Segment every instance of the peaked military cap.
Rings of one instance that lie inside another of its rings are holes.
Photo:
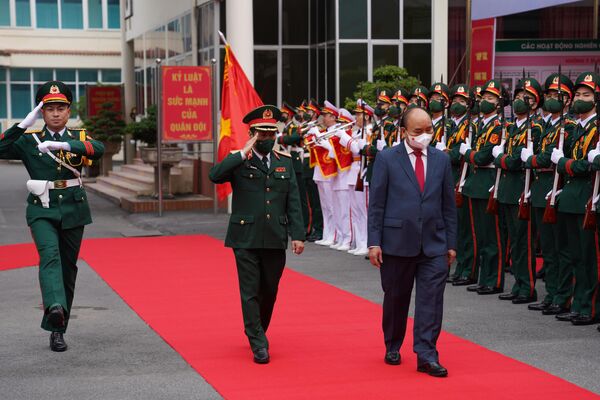
[[[381,102],[390,104],[393,102],[392,101],[389,95],[390,93],[391,92],[384,90],[382,90],[378,92],[377,97],[377,102]]]
[[[461,83],[460,84],[454,85],[450,90],[450,98],[454,97],[459,96],[463,97],[468,100],[470,97],[469,86],[465,84]]]
[[[486,82],[483,86],[481,92],[482,97],[485,92],[490,93],[502,99],[502,106],[504,107],[510,104],[510,96],[507,90],[502,84],[499,80],[493,79]]]
[[[307,107],[306,106],[306,111],[312,111],[316,113],[316,115],[320,115],[321,113],[320,107],[315,99],[310,99],[310,100]]]
[[[595,92],[600,90],[600,85],[599,87],[600,81],[598,75],[592,72],[584,72],[578,76],[575,82],[574,89],[576,89],[581,86],[585,86],[589,88]]]
[[[553,73],[547,77],[544,86],[544,90],[547,92],[551,90],[559,91],[559,80],[560,82],[560,91],[566,93],[572,100],[574,89],[573,82],[565,75],[561,74],[559,79],[559,73]]]
[[[281,113],[286,113],[289,115],[294,115],[298,113],[298,110],[284,101],[280,109]]]
[[[470,90],[470,93],[473,98],[474,99],[481,98],[482,86],[478,85],[474,85],[476,86],[472,86]]]
[[[259,107],[258,107],[251,111],[243,118],[243,122],[247,124],[252,128],[257,130],[268,131],[274,131],[278,130],[276,123],[280,120],[281,115],[281,111],[275,106],[271,105],[264,105]]]
[[[371,118],[374,114],[374,109],[370,106],[363,100],[358,98],[356,106],[354,110],[355,113],[365,113],[371,116]]]
[[[447,85],[441,82],[434,82],[436,83],[432,84],[429,90],[429,99],[435,93],[437,93],[443,96],[446,100],[447,101],[449,101],[449,89]]]
[[[407,90],[403,88],[398,88],[397,90],[392,97],[392,100],[394,100],[398,102],[403,103],[406,105],[408,104],[408,100],[409,94]]]
[[[338,108],[334,106],[331,102],[330,102],[326,100],[325,99],[323,108],[321,109],[321,113],[324,114],[331,114],[335,116],[336,118],[339,117],[339,112]]]
[[[39,87],[36,93],[36,105],[43,101],[43,104],[56,103],[61,103],[71,105],[73,98],[72,92],[63,82],[57,81],[50,81],[45,83]]]
[[[532,95],[540,107],[543,102],[542,89],[540,83],[534,78],[527,77],[521,79],[517,84],[514,91],[515,96],[521,91],[525,90],[526,94]]]
[[[416,86],[411,92],[410,98],[411,97],[417,97],[424,101],[426,105],[428,104],[429,92],[429,91],[426,87],[422,86]]]

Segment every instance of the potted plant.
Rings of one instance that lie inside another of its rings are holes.
[[[154,167],[155,183],[155,197],[158,193],[158,150],[156,145],[157,141],[157,120],[156,116],[157,110],[154,104],[147,109],[147,115],[139,121],[129,123],[126,127],[125,132],[132,135],[134,140],[144,142],[146,146],[140,148],[141,157],[144,162]],[[170,187],[170,171],[171,167],[179,163],[183,157],[183,149],[176,146],[169,146],[164,144],[161,146],[162,166],[161,170],[163,187],[162,189],[164,198],[173,198]]]
[[[101,163],[101,167],[102,175],[107,175],[112,168],[112,157],[121,150],[122,141],[125,130],[125,123],[120,112],[114,111],[112,103],[108,102],[102,104],[98,114],[83,120],[83,126],[93,135],[94,139],[102,142],[105,148]]]

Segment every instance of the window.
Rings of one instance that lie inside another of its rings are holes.
[[[34,69],[33,72],[33,80],[36,81],[46,82],[52,80],[53,80],[53,73],[52,69]]]
[[[352,98],[358,82],[368,80],[367,51],[367,43],[362,44],[341,44],[339,45],[340,85],[340,97],[339,101],[342,105],[346,98]]]
[[[308,49],[282,49],[283,56],[282,65],[282,94],[283,100],[288,102],[294,106],[299,105],[306,96],[306,85],[308,77]]]
[[[409,74],[417,77],[422,81],[424,86],[429,87],[431,83],[430,81],[431,73],[431,43],[405,43],[403,55],[404,60],[403,67],[406,68]]]
[[[388,0],[384,1],[371,1],[371,33],[373,39],[399,39],[399,0]],[[405,4],[414,1],[412,0],[405,0]]]
[[[89,69],[81,69],[83,70],[79,70],[79,82],[84,82],[97,83],[98,81],[98,72],[97,70]]]
[[[282,0],[282,40],[284,45],[304,45],[308,44],[308,0]]]
[[[113,83],[121,83],[121,70],[119,69],[103,69],[102,71],[101,69],[102,78],[102,82]]]
[[[254,85],[257,92],[262,100],[265,104],[277,104],[277,87],[278,83],[277,68],[277,51],[262,51],[256,50],[254,53]]]
[[[25,68],[14,68],[10,70],[10,77],[12,82],[16,82],[18,81],[25,82],[29,82],[31,78],[30,77],[30,70]]]
[[[120,7],[119,0],[107,0],[108,20],[108,29],[120,29]]]
[[[339,23],[339,34],[341,39],[367,39],[367,0],[347,0],[339,3],[340,10]]]
[[[373,68],[374,70],[379,67],[385,65],[398,65],[398,45],[373,45]]]
[[[279,40],[278,29],[279,24],[278,15],[278,0],[253,0],[253,7],[254,15],[253,19],[254,39],[254,44],[259,45],[277,45]]]
[[[103,26],[102,0],[88,0],[88,22],[89,28],[102,28]]]
[[[76,70],[74,69],[57,69],[56,72],[56,79],[63,82],[68,81],[76,81]]]
[[[8,96],[7,98],[6,83],[6,70],[4,69],[0,69],[0,118],[7,118],[7,102]]]
[[[37,28],[58,28],[58,7],[57,0],[36,0],[36,8]]]
[[[409,1],[404,1],[403,19],[404,25],[404,39],[431,39],[432,0],[411,0]]]
[[[61,0],[61,18],[62,28],[73,29],[83,29],[83,17],[82,0]]]
[[[0,0],[0,26],[9,26],[10,24],[10,7],[9,0]]]
[[[16,26],[24,26],[26,27],[31,26],[31,17],[30,4],[30,0],[15,0],[16,12]]]
[[[31,111],[32,107],[32,100],[31,87],[30,82],[26,84],[11,84],[11,100],[12,118],[23,118]]]

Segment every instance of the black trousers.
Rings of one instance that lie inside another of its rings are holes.
[[[415,257],[402,257],[387,255],[383,253],[383,262],[380,269],[382,287],[384,292],[382,328],[383,328],[386,351],[399,351],[404,341],[413,284],[416,280],[416,288],[413,350],[417,354],[419,362],[438,362],[438,354],[436,345],[441,329],[443,313],[443,297],[448,273],[447,256],[428,257],[422,254]]]
[[[285,249],[233,249],[237,265],[240,294],[245,331],[251,346],[252,350],[269,347],[266,332],[270,323],[278,290],[278,286],[286,261]]]

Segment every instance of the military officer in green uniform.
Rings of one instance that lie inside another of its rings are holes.
[[[436,82],[431,87],[429,91],[428,108],[431,115],[434,131],[434,135],[430,144],[443,152],[446,148],[446,141],[449,133],[451,121],[447,121],[445,114],[446,110],[449,106],[449,89],[447,85],[441,82]]]
[[[68,350],[64,335],[67,329],[73,300],[77,270],[76,264],[84,231],[84,226],[92,222],[87,196],[80,177],[80,171],[87,161],[101,158],[104,148],[102,144],[88,137],[83,130],[65,128],[71,112],[72,93],[64,83],[52,80],[41,86],[36,93],[37,107],[21,122],[0,135],[0,159],[22,160],[31,178],[27,183],[30,194],[27,200],[26,218],[40,258],[39,275],[44,311],[41,328],[50,332],[50,349],[59,352]],[[26,132],[36,121],[41,111],[45,124],[42,130]]]
[[[598,139],[596,107],[597,93],[600,89],[598,76],[591,72],[585,72],[578,77],[574,86],[573,112],[579,115],[579,121],[571,139],[566,142],[563,150],[556,148],[552,151],[551,160],[565,177],[564,185],[558,199],[558,211],[557,220],[560,226],[566,230],[567,236],[566,249],[562,248],[565,256],[560,258],[559,263],[569,263],[573,270],[575,279],[573,299],[570,312],[556,315],[557,319],[571,322],[575,325],[587,325],[597,322],[599,301],[597,238],[594,230],[583,229],[583,224],[586,206],[592,195],[592,176],[588,159],[588,153],[597,147]]]
[[[419,85],[412,89],[409,99],[408,108],[419,107],[428,110],[429,91],[425,86]]]
[[[498,80],[489,80],[483,87],[481,94],[480,110],[483,116],[479,123],[476,136],[472,144],[467,141],[460,145],[459,152],[470,165],[470,170],[462,192],[471,200],[472,214],[472,219],[478,251],[481,259],[479,281],[477,285],[468,286],[467,290],[474,291],[482,295],[487,295],[502,292],[504,286],[502,237],[500,232],[498,215],[493,215],[486,212],[490,188],[494,186],[496,173],[493,163],[494,158],[492,154],[493,147],[499,144],[503,131],[502,121],[498,114],[503,110],[508,94]]]
[[[230,182],[233,190],[232,211],[224,246],[233,248],[237,267],[244,325],[256,363],[268,363],[270,359],[268,351],[269,345],[266,334],[271,319],[280,280],[285,265],[288,236],[288,227],[292,241],[292,249],[295,254],[301,254],[304,248],[304,233],[298,188],[292,160],[289,154],[281,151],[272,151],[275,143],[276,123],[281,113],[276,106],[266,105],[257,108],[246,115],[243,122],[249,125],[252,136],[241,151],[235,151],[211,169],[208,177],[215,183]]]
[[[507,126],[507,137],[503,142],[493,148],[492,153],[495,158],[494,165],[502,170],[498,191],[499,212],[506,225],[507,235],[510,246],[510,259],[515,282],[510,292],[498,296],[502,300],[509,300],[516,304],[526,304],[537,300],[537,294],[535,286],[535,257],[533,245],[535,235],[533,229],[533,219],[530,214],[530,208],[523,207],[520,217],[520,202],[529,202],[529,187],[525,189],[525,173],[520,153],[526,148],[533,149],[533,143],[538,141],[542,134],[542,126],[531,118],[543,100],[541,87],[537,80],[530,78],[524,78],[516,85],[512,107],[516,120]]]
[[[535,176],[531,189],[531,202],[533,215],[540,238],[540,245],[544,263],[546,296],[540,303],[531,304],[527,307],[531,310],[541,311],[545,315],[555,315],[568,312],[568,304],[572,295],[573,286],[572,281],[573,271],[569,268],[570,262],[560,263],[561,248],[568,242],[566,229],[561,229],[557,222],[544,222],[544,215],[547,202],[546,197],[553,187],[555,176],[555,169],[551,161],[551,153],[559,144],[562,129],[566,138],[572,137],[576,124],[566,114],[571,105],[573,93],[573,84],[567,76],[555,73],[550,75],[545,81],[543,108],[549,117],[543,128],[542,136],[532,151],[525,149],[521,152],[521,158],[527,168],[533,169]]]

